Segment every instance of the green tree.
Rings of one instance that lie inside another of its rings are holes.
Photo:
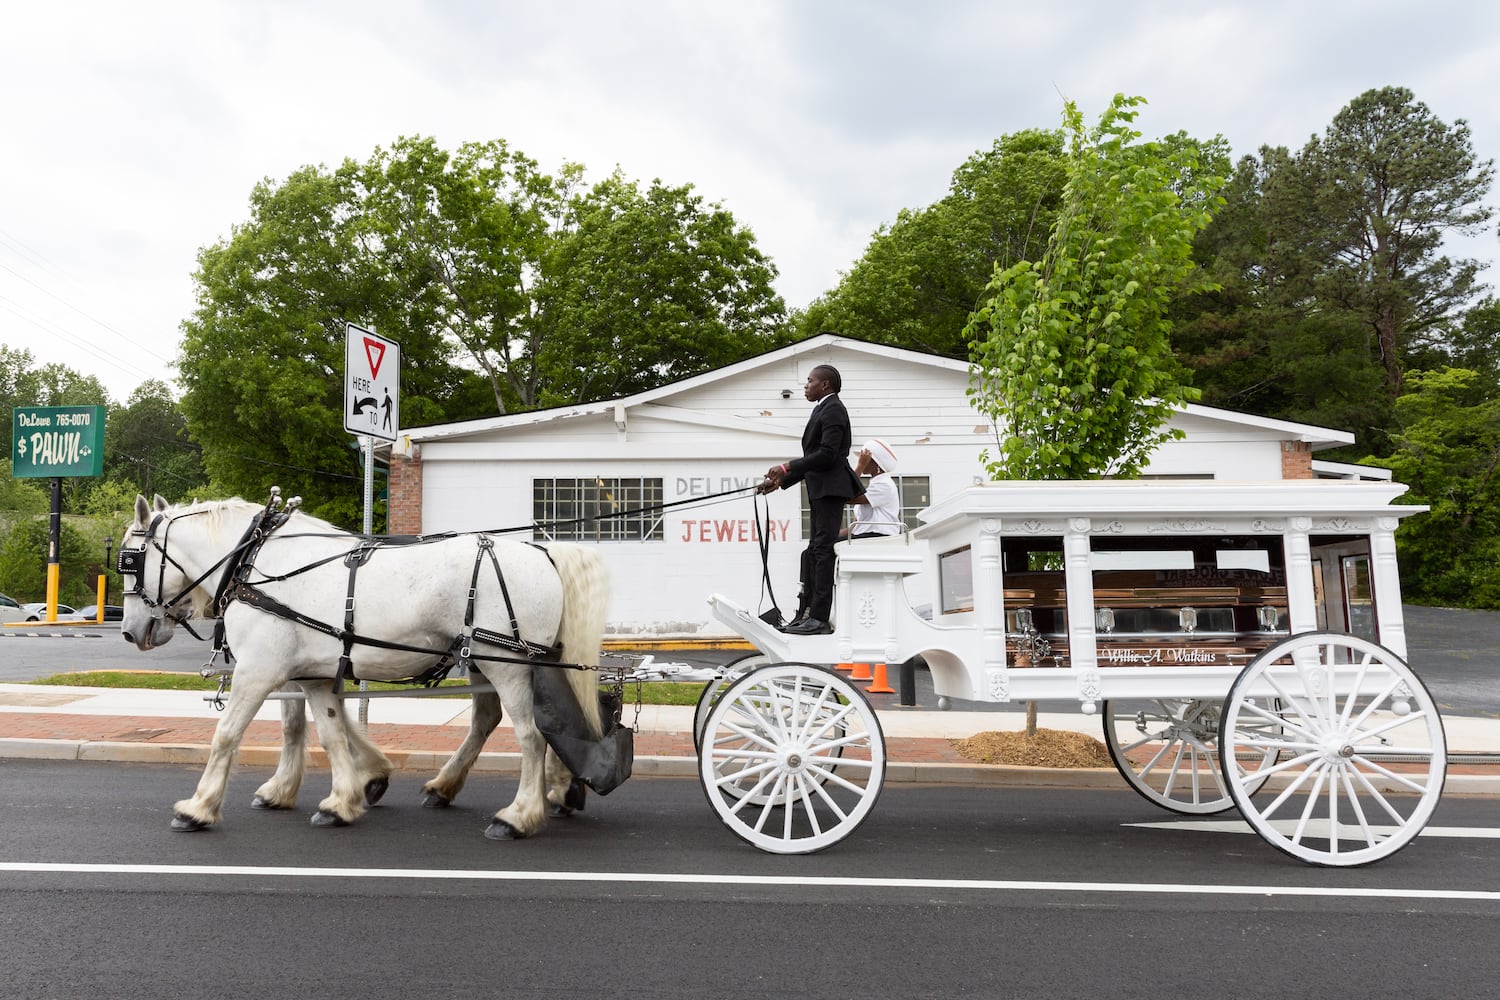
[[[1405,380],[1408,391],[1395,402],[1398,422],[1395,451],[1387,457],[1367,460],[1390,468],[1395,478],[1411,487],[1407,501],[1431,505],[1428,514],[1404,520],[1398,535],[1398,553],[1402,568],[1404,597],[1415,602],[1471,607],[1500,608],[1500,435],[1500,399],[1493,382],[1472,370],[1446,368],[1429,372],[1410,370]]]
[[[1223,182],[1211,166],[1223,158],[1221,139],[1205,145],[1180,135],[1143,144],[1131,126],[1142,100],[1118,95],[1093,129],[1086,129],[1074,103],[1065,104],[1064,123],[1068,141],[1067,179],[1060,211],[1041,259],[996,269],[984,302],[965,327],[973,364],[970,394],[977,408],[996,422],[998,455],[983,455],[992,476],[1019,479],[1077,479],[1136,475],[1158,444],[1172,436],[1164,426],[1174,407],[1197,396],[1179,381],[1180,368],[1171,351],[1168,309],[1174,295],[1196,286],[1191,241],[1209,220]]]
[[[189,438],[186,420],[166,384],[153,378],[138,386],[125,406],[112,407],[107,417],[105,478],[128,486],[132,499],[136,492],[150,497],[159,493],[171,500],[182,500],[206,486],[200,446]]]
[[[752,237],[718,206],[704,207],[689,187],[639,189],[616,177],[582,194],[582,168],[567,164],[554,178],[501,142],[467,144],[451,155],[429,139],[414,138],[377,150],[365,165],[347,161],[335,171],[307,166],[278,185],[263,181],[251,195],[251,219],[199,256],[198,308],[184,327],[181,404],[216,490],[258,497],[272,482],[304,497],[311,512],[350,525],[358,518],[359,457],[342,425],[344,321],[371,327],[402,344],[401,419],[405,426],[477,417],[649,387],[762,351],[782,308],[769,287],[774,271],[755,248]]]
[[[952,174],[948,195],[934,204],[920,210],[901,210],[894,223],[877,230],[865,252],[834,289],[817,300],[797,317],[798,336],[810,336],[827,328],[857,338],[954,357],[966,356],[965,325],[996,269],[1039,254],[1056,215],[1065,179],[1064,139],[1059,131],[1029,130],[998,138],[989,149],[976,152]]]
[[[40,485],[42,481],[26,478],[12,478],[13,469],[9,451],[0,460],[0,511],[28,514],[43,513],[50,509],[50,499],[47,489]]]
[[[645,190],[616,172],[589,190],[575,195],[540,267],[530,369],[536,378],[533,401],[543,407],[627,395],[729,364],[773,346],[785,317],[784,305],[771,286],[777,270],[756,247],[753,234],[720,205],[706,205],[689,185],[670,187],[655,179]]]
[[[46,600],[47,569],[50,529],[47,516],[18,519],[0,546],[0,591],[12,595],[20,602]],[[91,543],[79,530],[64,521],[60,530],[60,547],[59,602],[75,606],[93,603],[96,594],[95,585],[102,568],[103,548]]]
[[[280,485],[286,495],[302,495],[311,512],[350,525],[359,521],[361,460],[342,424],[345,321],[369,326],[403,344],[402,417],[409,426],[427,416],[448,417],[441,403],[450,385],[464,380],[450,362],[452,349],[432,326],[426,282],[412,274],[421,268],[387,246],[371,219],[362,210],[361,167],[348,161],[333,172],[309,166],[277,185],[262,181],[251,194],[251,220],[236,228],[230,239],[199,252],[197,311],[184,325],[180,370],[184,390],[181,407],[216,491],[258,498],[272,485]]]
[[[1282,212],[1286,201],[1265,196],[1294,167],[1285,149],[1262,149],[1260,158],[1242,158],[1223,192],[1225,203],[1195,241],[1194,257],[1214,284],[1178,300],[1174,308],[1173,346],[1178,356],[1194,373],[1193,382],[1210,405],[1330,426],[1355,429],[1362,449],[1368,449],[1371,436],[1390,423],[1390,401],[1383,391],[1383,371],[1370,349],[1368,329],[1351,311],[1321,306],[1313,292],[1312,270],[1295,259],[1278,234],[1300,224],[1294,213]]]
[[[1478,234],[1494,215],[1482,202],[1493,178],[1493,161],[1479,161],[1474,154],[1468,125],[1460,119],[1450,126],[1440,120],[1405,87],[1386,87],[1365,92],[1338,113],[1322,138],[1311,139],[1301,154],[1302,168],[1294,177],[1293,199],[1313,211],[1303,217],[1318,223],[1308,235],[1319,272],[1317,294],[1356,311],[1368,326],[1385,372],[1389,396],[1400,394],[1405,354],[1449,319],[1478,291],[1477,275],[1482,266],[1477,260],[1451,260],[1441,253],[1444,236]]]
[[[1389,453],[1394,400],[1401,394],[1404,369],[1446,364],[1462,346],[1465,309],[1481,291],[1478,261],[1452,259],[1441,252],[1444,237],[1484,231],[1494,215],[1482,202],[1493,178],[1492,162],[1476,159],[1466,123],[1445,124],[1403,87],[1366,91],[1340,112],[1322,136],[1312,138],[1299,153],[1268,147],[1242,160],[1226,193],[1227,204],[1197,241],[1197,258],[1221,290],[1179,302],[1176,347],[1210,402],[1273,416],[1351,428],[1361,453]]]

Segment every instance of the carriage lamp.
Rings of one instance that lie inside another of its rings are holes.
[[[1198,617],[1195,607],[1182,607],[1179,612],[1179,621],[1181,629],[1191,635],[1196,629],[1198,624]]]
[[[1027,633],[1034,632],[1033,616],[1030,608],[1019,608],[1015,613],[1016,627],[1018,632]]]
[[[1101,631],[1107,634],[1112,633],[1116,625],[1115,615],[1112,609],[1107,607],[1101,607],[1096,612],[1095,620],[1097,630]]]
[[[1279,631],[1280,609],[1273,605],[1262,605],[1257,610],[1258,623],[1262,631],[1270,632]]]

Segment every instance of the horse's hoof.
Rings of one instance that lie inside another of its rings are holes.
[[[422,807],[429,809],[442,809],[451,806],[451,799],[435,791],[429,791],[424,792],[421,801]]]
[[[573,815],[574,810],[564,805],[551,805],[549,808],[549,816],[555,818],[561,818]]]
[[[585,809],[588,789],[587,785],[575,776],[571,780],[564,799],[564,806],[571,811],[581,811]]]
[[[388,778],[380,777],[369,780],[364,789],[364,796],[367,805],[376,805],[387,791],[389,786]]]
[[[334,813],[320,809],[312,815],[310,822],[313,827],[343,827],[349,825],[348,821]]]
[[[175,813],[171,823],[171,829],[180,832],[194,832],[209,828],[210,824],[181,813]]]
[[[283,810],[291,808],[289,805],[284,805],[274,801],[265,798],[258,794],[252,799],[251,807],[260,810]]]
[[[505,821],[496,819],[485,829],[484,836],[488,839],[499,841],[521,839],[525,836],[514,827]]]

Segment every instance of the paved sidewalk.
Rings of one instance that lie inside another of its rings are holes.
[[[0,684],[0,758],[202,763],[219,715],[201,693]],[[1018,728],[1024,720],[1020,713],[988,711],[933,711],[898,706],[893,695],[871,695],[886,739],[889,782],[1126,787],[1113,769],[1060,769],[977,764],[960,755],[950,742],[986,731]],[[466,700],[431,698],[370,698],[369,732],[400,770],[435,772],[462,740],[469,714]],[[635,725],[636,775],[696,776],[691,707],[644,705],[637,719],[633,705],[626,708],[625,723]],[[1500,794],[1500,719],[1447,716],[1445,723],[1451,759],[1446,790],[1447,794]],[[280,707],[270,702],[261,709],[242,743],[242,763],[274,765],[280,746]],[[489,739],[477,770],[513,773],[519,760],[517,743],[507,721]],[[1040,726],[1100,735],[1100,719],[1075,712],[1041,715]],[[317,745],[315,727],[309,727],[312,767],[326,767],[326,758]],[[1489,760],[1466,761],[1471,754]]]

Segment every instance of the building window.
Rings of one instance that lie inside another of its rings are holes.
[[[898,476],[892,476],[898,488],[901,504],[901,516],[908,531],[919,526],[918,512],[931,505],[929,479],[925,476]]]
[[[579,541],[583,542],[663,540],[663,480],[659,478],[616,478],[591,477],[575,479],[533,479],[533,539],[539,541]]]
[[[931,504],[930,497],[929,476],[894,476],[892,478],[898,490],[901,506],[901,517],[908,532],[921,524],[917,514]],[[811,533],[810,508],[804,480],[800,487],[800,497],[802,505],[801,525],[802,537],[809,540]],[[853,516],[852,510],[846,510],[844,526],[847,527]]]

